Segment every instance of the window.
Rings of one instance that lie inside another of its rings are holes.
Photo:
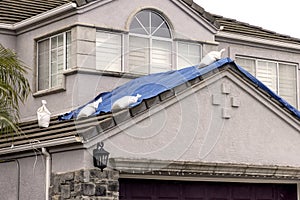
[[[172,61],[172,44],[171,33],[168,25],[166,21],[157,13],[153,11],[149,10],[143,10],[136,15],[131,23],[130,27],[129,42],[129,72],[140,73],[145,73],[143,74],[152,73],[166,71],[171,69]]]
[[[297,65],[293,64],[266,60],[240,57],[236,57],[236,62],[265,84],[267,86],[279,95],[286,100],[292,105],[297,107]]]
[[[176,68],[180,69],[186,67],[192,66],[200,63],[201,57],[201,47],[199,44],[188,42],[178,42],[177,46],[178,52],[177,57],[178,63],[178,67]]]
[[[52,88],[62,86],[63,80],[63,73],[62,73],[65,69],[69,68],[70,62],[70,57],[71,35],[71,31],[65,32],[48,38],[37,42],[37,52],[38,50],[37,57],[38,57],[37,64],[38,65],[37,70],[38,81],[37,88],[38,91]]]
[[[100,32],[99,30],[96,34],[96,69],[102,70],[115,71],[122,71],[122,38],[121,34],[105,32]]]
[[[195,42],[180,41],[174,42],[168,22],[157,12],[152,10],[142,10],[135,15],[132,20],[129,27],[129,33],[123,33],[110,31],[98,30],[96,33],[96,69],[115,72],[128,72],[138,74],[146,74],[167,71],[175,68],[176,64],[174,61],[177,61],[177,69],[195,65],[200,63],[202,46]],[[177,48],[177,52],[171,53]]]

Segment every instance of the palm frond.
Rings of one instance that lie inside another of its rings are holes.
[[[29,82],[26,77],[28,68],[18,58],[16,54],[12,51],[6,48],[0,44],[0,130],[0,135],[14,132],[16,133],[20,132],[18,126],[16,125],[19,119],[19,102],[24,103],[31,91]]]

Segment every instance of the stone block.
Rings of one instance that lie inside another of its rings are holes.
[[[226,83],[222,83],[221,90],[223,94],[230,94],[231,90],[230,85]]]
[[[115,171],[111,170],[106,172],[108,173],[108,179],[111,180],[118,180],[119,178],[119,171]]]
[[[62,197],[59,195],[54,195],[56,196],[52,196],[51,199],[52,200],[62,200]]]
[[[61,197],[64,198],[70,198],[71,194],[70,187],[70,185],[61,185]]]
[[[75,172],[74,173],[74,182],[77,183],[82,183],[84,179],[84,170],[80,170]]]
[[[230,109],[226,108],[223,108],[222,111],[222,117],[225,119],[230,119],[231,118]]]
[[[91,183],[83,183],[82,185],[82,189],[83,195],[87,196],[91,196],[95,195],[95,184]]]
[[[67,181],[70,181],[74,179],[74,173],[72,172],[67,172],[69,173],[62,174],[61,177],[61,182],[64,183]]]
[[[236,108],[240,106],[240,98],[238,97],[231,97],[231,103],[232,107],[236,107]]]
[[[107,189],[104,185],[96,184],[95,195],[98,196],[106,196],[106,193]]]
[[[110,191],[114,191],[115,192],[119,191],[119,185],[118,181],[109,181],[108,184],[108,190]]]

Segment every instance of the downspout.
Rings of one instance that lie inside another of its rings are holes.
[[[49,193],[50,183],[51,167],[51,157],[50,153],[46,150],[47,149],[43,147],[42,149],[42,153],[45,157],[46,161],[46,166],[45,181],[46,179],[45,186],[45,200],[49,200]]]

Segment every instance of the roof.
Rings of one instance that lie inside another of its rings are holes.
[[[72,2],[76,3],[78,7],[85,5],[91,2],[97,0],[0,0],[0,23],[8,24],[12,24],[17,23],[58,7],[68,3]],[[182,0],[183,2],[205,19],[212,24],[217,28],[223,27],[224,29],[221,31],[232,33],[244,35],[271,40],[279,41],[284,42],[296,44],[300,44],[300,39],[294,38],[283,34],[279,34],[275,32],[267,30],[257,26],[255,26],[232,19],[209,13],[202,7],[196,3],[192,0]]]
[[[15,23],[20,22],[29,18],[45,12],[68,3],[72,2],[72,0],[0,0],[0,23],[10,24],[14,24]]]
[[[231,33],[236,34],[252,37],[264,39],[275,41],[292,43],[295,44],[300,44],[300,39],[295,38],[287,35],[277,33],[273,31],[268,30],[261,27],[238,21],[234,19],[227,18],[219,15],[215,15],[213,14],[214,17],[217,22],[223,27],[222,31]]]
[[[11,137],[10,135],[6,137],[2,135],[0,138],[0,155],[20,149],[27,145],[27,150],[32,150],[32,147],[38,148],[39,145],[49,146],[53,146],[65,144],[81,144],[82,142],[94,137],[134,117],[146,112],[158,104],[161,104],[173,98],[198,84],[200,84],[208,78],[218,72],[221,72],[229,69],[234,71],[238,75],[242,77],[256,88],[264,95],[265,95],[282,107],[293,117],[300,122],[300,112],[270,90],[258,80],[245,70],[238,66],[229,58],[224,58],[206,67],[199,69],[196,67],[190,67],[185,69],[184,73],[175,73],[176,76],[184,76],[175,84],[164,87],[165,89],[155,92],[153,96],[146,95],[137,103],[128,109],[125,109],[115,113],[107,112],[108,113],[100,112],[95,116],[90,117],[77,120],[72,119],[60,121],[58,116],[52,118],[51,121],[50,126],[46,128],[39,128],[38,125],[37,120],[20,124],[22,131],[22,135]],[[131,82],[129,82],[119,87],[114,91],[122,90]],[[142,84],[143,77],[131,81]],[[166,76],[174,76],[174,73],[166,72]],[[74,116],[74,110],[65,116]],[[153,76],[148,74],[145,78]],[[149,88],[143,88],[147,91]],[[108,94],[107,92],[101,94]]]
[[[257,87],[262,90],[275,100],[278,103],[300,120],[300,111],[299,111],[271,90],[265,85],[255,77],[241,67],[237,65],[229,58],[224,58],[212,64],[202,68],[198,68],[198,66],[194,66],[185,68],[178,70],[173,70],[159,73],[151,74],[138,78],[132,80],[116,88],[110,92],[105,92],[101,93],[91,101],[77,109],[74,110],[59,117],[62,120],[68,120],[73,118],[77,118],[77,116],[81,110],[87,105],[98,100],[100,98],[102,98],[102,102],[101,102],[93,115],[98,115],[102,113],[108,113],[112,111],[112,105],[116,100],[120,99],[125,96],[136,96],[137,94],[141,95],[137,102],[131,105],[133,107],[139,104],[144,100],[152,98],[162,93],[173,89],[189,81],[202,76],[203,75],[216,69],[218,69],[227,64],[232,64],[241,76],[245,77],[253,84]]]

